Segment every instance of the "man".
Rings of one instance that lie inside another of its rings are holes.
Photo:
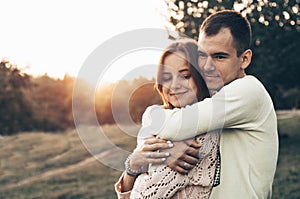
[[[182,133],[188,134],[192,137],[196,134],[204,133],[210,130],[221,129],[220,149],[221,157],[221,168],[220,185],[216,186],[213,190],[210,198],[217,198],[236,199],[271,198],[272,190],[272,185],[275,173],[278,155],[277,119],[271,98],[261,83],[255,77],[246,75],[245,70],[250,64],[252,56],[252,51],[250,50],[251,36],[251,30],[249,22],[237,12],[226,10],[213,14],[206,19],[200,28],[199,41],[199,67],[213,96],[195,104],[182,109],[170,110],[158,109],[159,114],[165,114],[166,119],[161,130],[167,140],[176,130],[177,134],[176,139],[180,140]]]

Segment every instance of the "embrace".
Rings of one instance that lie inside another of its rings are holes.
[[[253,76],[246,74],[245,69],[251,64],[252,54],[250,47],[252,35],[249,21],[238,12],[230,10],[224,10],[213,14],[206,18],[200,28],[198,43],[192,39],[182,38],[175,41],[167,47],[163,53],[159,62],[156,83],[156,89],[161,96],[163,105],[153,105],[147,108],[143,115],[142,124],[137,140],[137,146],[125,163],[125,170],[115,187],[119,199],[144,198],[167,198],[192,199],[196,198],[229,199],[269,199],[272,195],[272,187],[278,156],[278,145],[277,120],[272,100],[261,82]]]

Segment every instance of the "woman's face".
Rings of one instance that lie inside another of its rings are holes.
[[[188,61],[185,59],[185,55],[182,53],[174,53],[166,56],[164,60],[162,72],[162,92],[167,101],[175,107],[179,108],[197,102],[197,87],[193,78],[192,78],[190,69]]]

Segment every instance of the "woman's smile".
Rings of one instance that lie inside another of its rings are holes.
[[[185,95],[188,91],[188,90],[184,91],[181,91],[173,93],[170,93],[171,96],[181,96]]]
[[[190,66],[185,57],[183,53],[175,53],[167,56],[165,59],[162,76],[163,78],[162,88],[162,92],[165,97],[170,103],[174,107],[181,107],[192,104],[197,101],[197,93],[198,91],[195,82],[191,76]]]

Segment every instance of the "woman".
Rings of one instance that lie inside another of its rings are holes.
[[[201,148],[199,152],[200,159],[198,164],[186,175],[180,174],[163,164],[170,154],[166,153],[160,153],[156,150],[162,150],[173,146],[169,143],[157,138],[164,138],[163,135],[157,135],[153,120],[160,120],[161,117],[153,115],[152,110],[156,105],[147,108],[143,115],[142,126],[138,136],[138,144],[132,155],[128,158],[125,164],[126,169],[116,186],[116,190],[118,194],[119,198],[208,198],[213,187],[218,160],[218,150],[219,134],[212,132],[196,137],[196,140],[201,144]],[[164,108],[169,109],[178,108],[186,106],[202,100],[210,95],[201,74],[196,69],[198,65],[197,46],[196,40],[188,39],[182,39],[176,41],[167,47],[163,53],[160,60],[158,71],[156,87],[163,100]]]

